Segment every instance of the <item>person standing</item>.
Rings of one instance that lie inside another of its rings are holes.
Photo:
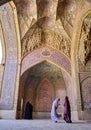
[[[52,104],[51,115],[51,120],[56,123],[57,121],[58,123],[58,121],[61,117],[61,115],[57,114],[57,109],[59,104],[58,103],[60,100],[60,98],[56,98],[53,102]]]
[[[32,119],[32,116],[33,108],[32,104],[28,101],[26,104],[24,116],[24,119]]]
[[[64,108],[64,120],[68,123],[72,123],[71,118],[71,112],[70,103],[68,97],[68,96],[65,97]]]

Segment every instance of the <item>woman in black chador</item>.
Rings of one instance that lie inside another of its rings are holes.
[[[33,107],[29,101],[28,101],[25,108],[24,119],[32,119],[32,117]]]
[[[70,103],[68,97],[66,95],[64,105],[64,120],[68,123],[72,123],[71,118],[71,112]]]

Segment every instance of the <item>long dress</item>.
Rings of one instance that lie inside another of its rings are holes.
[[[61,99],[57,98],[53,101],[52,105],[51,114],[51,119],[53,122],[57,122],[60,118],[61,116],[62,115],[58,116],[57,111],[58,105],[58,101]]]
[[[24,119],[32,119],[33,106],[28,102],[27,103],[25,108]]]
[[[65,97],[64,108],[64,120],[68,123],[72,123],[71,118],[71,112],[70,103],[67,96]]]

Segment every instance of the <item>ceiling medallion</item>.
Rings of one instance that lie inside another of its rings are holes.
[[[46,56],[50,56],[50,52],[48,50],[44,50],[42,53],[42,55]]]

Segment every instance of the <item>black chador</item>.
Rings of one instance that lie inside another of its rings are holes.
[[[32,119],[33,106],[28,102],[27,103],[25,109],[24,119]]]

